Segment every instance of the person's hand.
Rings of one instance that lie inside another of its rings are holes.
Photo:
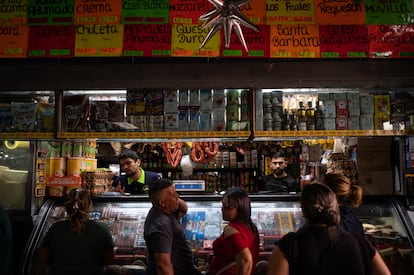
[[[115,192],[124,193],[125,191],[125,187],[122,187],[120,183],[118,183],[118,184],[114,189]]]

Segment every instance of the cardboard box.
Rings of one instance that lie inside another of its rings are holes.
[[[327,130],[336,130],[336,123],[335,118],[324,118],[324,129]]]
[[[200,91],[200,102],[202,102],[202,104],[200,104],[200,110],[203,111],[209,111],[213,110],[212,91],[213,90],[207,89],[203,89],[201,90]]]
[[[331,100],[332,98],[331,93],[327,92],[318,92],[317,95],[318,102],[319,101]]]
[[[348,118],[348,129],[351,130],[359,130],[360,128],[359,126],[360,120],[359,116],[351,116],[349,117]]]
[[[374,129],[374,125],[373,114],[361,114],[360,117],[360,129],[363,130],[370,130]]]
[[[390,106],[390,96],[388,95],[375,95],[374,98],[374,111],[376,115],[381,114],[386,115],[390,115],[391,111]]]
[[[386,130],[384,126],[385,125],[383,124],[388,122],[389,125],[390,119],[390,115],[388,115],[384,113],[385,114],[375,114],[374,117],[374,129],[382,130]]]
[[[323,113],[325,118],[332,118],[336,117],[336,109],[335,100],[327,100],[323,101],[323,109],[324,107]]]
[[[339,116],[341,117],[336,117],[335,122],[336,120],[336,130],[347,130],[348,128],[348,121],[347,117],[343,116]]]
[[[348,100],[348,110],[349,116],[359,116],[361,112],[360,107],[360,103],[359,98],[358,96],[358,100]]]
[[[373,114],[374,112],[374,99],[372,95],[365,95],[360,97],[360,106],[361,114]]]
[[[392,171],[388,170],[364,170],[364,171],[358,171],[359,185],[362,187],[364,195],[393,195],[393,189],[394,183],[393,178]]]
[[[341,99],[339,100],[335,100],[336,110],[336,114],[337,118],[339,116],[348,117],[349,112],[348,111],[348,101],[345,99]]]

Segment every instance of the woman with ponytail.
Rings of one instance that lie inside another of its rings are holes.
[[[335,193],[328,186],[316,183],[303,186],[301,197],[301,203],[302,213],[306,223],[296,232],[288,233],[277,242],[270,257],[267,271],[267,275],[351,275],[390,275],[390,272],[380,255],[370,243],[361,236],[352,234],[339,229],[340,215],[339,208]]]
[[[46,235],[38,252],[38,262],[41,264],[46,264],[50,265],[50,274],[69,275],[71,274],[76,275],[84,274],[93,275],[103,274],[104,270],[104,266],[112,263],[114,256],[114,243],[110,232],[106,225],[89,219],[89,214],[92,204],[90,192],[82,189],[73,189],[68,192],[65,207],[67,215],[67,219],[63,221],[59,221],[52,225]]]

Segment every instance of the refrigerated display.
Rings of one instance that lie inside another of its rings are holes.
[[[414,269],[414,226],[408,215],[403,203],[396,197],[379,196],[381,197],[365,197],[363,203],[355,212],[363,223],[367,237],[382,254],[393,274],[407,274]],[[151,205],[146,196],[103,196],[94,198],[93,208],[90,213],[91,219],[107,224],[112,234],[115,244],[115,260],[114,265],[109,267],[111,271],[125,274],[146,264],[146,248],[143,234],[146,215]],[[260,236],[260,260],[267,260],[275,242],[288,232],[295,231],[302,226],[304,221],[301,212],[299,195],[262,195],[250,194],[252,209],[252,218],[258,228]],[[222,220],[220,199],[221,195],[184,195],[180,196],[188,203],[189,208],[188,212],[182,219],[182,223],[185,233],[193,248],[196,264],[200,270],[205,270],[205,266],[212,255],[212,243],[221,233],[226,221]],[[62,200],[47,200],[40,210],[36,220],[34,229],[26,250],[21,268],[21,274],[45,274],[45,268],[36,264],[35,257],[36,251],[50,226],[54,223],[65,218],[66,214]]]

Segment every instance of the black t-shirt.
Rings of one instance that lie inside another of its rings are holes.
[[[304,226],[295,233],[289,233],[282,238],[277,244],[289,263],[289,274],[294,275],[350,275],[364,275],[371,274],[371,269],[372,259],[375,254],[375,249],[369,242],[362,237],[351,234],[347,232],[343,232],[336,227],[318,227]]]
[[[288,175],[285,177],[280,178],[276,178],[273,174],[271,174],[264,177],[262,185],[259,189],[261,191],[269,191],[273,193],[283,193],[296,192],[300,192],[300,185],[298,181],[294,178]]]

